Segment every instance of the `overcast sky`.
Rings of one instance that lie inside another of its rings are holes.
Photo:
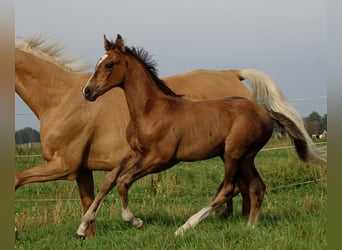
[[[109,38],[115,38],[119,32],[128,46],[141,46],[151,53],[157,61],[161,77],[201,68],[212,69],[227,69],[254,68],[269,74],[277,83],[285,95],[304,117],[316,110],[321,115],[327,113],[327,70],[326,65],[327,43],[326,38],[327,0],[246,0],[234,1],[222,0],[218,1],[184,0],[165,1],[149,0],[140,1],[136,0],[117,1],[103,0],[92,1],[70,0],[49,1],[43,0],[16,0],[15,21],[15,34],[24,37],[29,37],[35,34],[50,34],[53,40],[62,40],[67,52],[72,56],[79,57],[93,68],[98,59],[103,55],[103,33]],[[27,127],[39,128],[39,121],[32,115],[16,115],[16,130]],[[16,96],[16,114],[32,114],[29,108]]]

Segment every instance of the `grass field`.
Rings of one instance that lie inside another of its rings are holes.
[[[313,166],[301,163],[295,154],[294,148],[259,152],[256,161],[256,166],[267,187],[259,224],[254,228],[247,228],[245,219],[241,215],[241,196],[234,198],[234,214],[223,222],[213,214],[192,230],[187,231],[183,237],[175,238],[174,233],[190,216],[205,206],[212,198],[222,179],[224,169],[219,159],[214,159],[192,163],[182,163],[159,175],[150,175],[136,182],[130,190],[130,203],[135,215],[143,219],[146,227],[139,230],[122,221],[119,198],[115,188],[107,197],[97,218],[97,237],[88,241],[77,240],[74,236],[82,215],[76,182],[62,181],[27,185],[16,190],[15,219],[19,231],[19,238],[16,242],[16,249],[159,249],[327,249],[327,169],[323,166]],[[16,170],[27,168],[41,163],[42,159],[38,157],[30,158],[16,158]],[[290,141],[271,140],[265,148],[269,148],[290,145]],[[40,154],[39,148],[34,151],[18,147],[17,154]],[[95,175],[95,184],[98,188],[105,174],[98,171]]]

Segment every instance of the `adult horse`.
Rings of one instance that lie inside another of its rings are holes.
[[[253,225],[257,223],[266,187],[257,172],[254,165],[254,158],[258,152],[268,142],[273,130],[273,120],[283,126],[293,140],[298,155],[301,160],[308,162],[325,162],[314,149],[296,112],[289,112],[287,103],[282,103],[278,108],[286,107],[286,109],[275,112],[270,104],[268,110],[245,98],[239,97],[196,102],[184,99],[177,95],[160,80],[156,73],[155,63],[150,58],[147,52],[141,49],[129,48],[125,46],[122,37],[118,35],[115,43],[110,42],[104,37],[105,54],[98,62],[95,70],[83,90],[84,97],[89,101],[93,101],[111,89],[117,87],[122,88],[125,94],[130,116],[130,120],[126,131],[126,135],[130,148],[120,164],[120,168],[113,169],[104,179],[99,192],[94,201],[84,216],[76,234],[82,237],[90,222],[94,220],[102,202],[110,190],[116,185],[122,202],[122,218],[137,227],[141,227],[143,223],[141,219],[135,217],[129,207],[128,202],[128,190],[135,181],[149,174],[163,171],[170,168],[181,161],[195,161],[220,156],[225,166],[224,178],[212,202],[190,218],[185,224],[176,231],[176,235],[181,235],[185,230],[194,227],[214,210],[220,207],[240,191],[249,193],[250,199],[250,209],[248,224]],[[268,92],[276,89],[264,89],[257,91],[272,95]],[[112,112],[118,108],[112,105]]]
[[[87,211],[94,198],[93,170],[111,171],[118,168],[120,162],[129,148],[125,136],[125,130],[129,120],[129,116],[126,102],[123,92],[118,89],[111,91],[92,105],[80,95],[80,91],[92,73],[81,73],[81,68],[77,63],[64,56],[58,43],[47,44],[46,38],[34,37],[29,39],[18,42],[15,51],[15,73],[16,77],[15,88],[16,92],[31,109],[40,121],[40,133],[42,149],[42,153],[45,163],[31,168],[16,172],[15,179],[15,190],[24,184],[60,180],[76,180],[79,190],[83,211]],[[248,79],[252,85],[258,84],[270,86],[275,85],[269,77],[258,71],[212,70],[196,70],[183,74],[164,78],[170,87],[186,98],[195,100],[213,98],[221,98],[225,96],[242,96],[253,100],[253,94],[242,84],[241,79]],[[249,198],[246,193],[243,199],[246,204],[243,213],[247,215]],[[87,235],[95,234],[95,223],[91,223]],[[116,107],[115,111],[111,107]]]

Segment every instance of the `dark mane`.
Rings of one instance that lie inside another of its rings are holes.
[[[181,97],[183,95],[179,95],[172,91],[166,84],[163,80],[158,77],[157,63],[147,51],[140,47],[140,48],[131,47],[131,48],[126,46],[125,49],[126,53],[127,53],[137,59],[139,63],[141,63],[146,69],[159,89],[164,93],[171,96],[177,97]],[[111,49],[115,49],[116,46],[114,41],[110,41]]]
[[[144,66],[151,76],[155,83],[161,91],[167,95],[173,96],[175,97],[179,97],[182,95],[179,95],[173,92],[166,84],[163,80],[158,77],[158,74],[157,63],[147,51],[142,48],[138,48],[132,47],[130,48],[126,47],[126,53],[127,53],[135,58]]]

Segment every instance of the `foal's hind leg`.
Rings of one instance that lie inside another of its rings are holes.
[[[241,177],[239,180],[239,186],[242,198],[242,214],[244,217],[248,217],[250,213],[251,205],[250,195],[249,192],[248,188],[245,183],[243,179]]]
[[[248,225],[255,225],[258,221],[260,216],[261,210],[261,206],[263,201],[266,188],[266,187],[261,178],[255,170],[254,172],[254,177],[251,181],[249,188],[251,204],[251,209],[248,221]]]
[[[243,217],[248,217],[250,213],[251,203],[250,196],[248,188],[242,179],[239,177],[238,183],[235,186],[233,197],[237,196],[240,193],[242,197],[242,213]],[[222,219],[227,219],[233,212],[233,198],[232,198],[227,201],[227,206],[226,208],[223,204],[222,206],[215,209],[216,214]]]
[[[209,216],[211,212],[222,206],[226,202],[231,199],[236,195],[238,191],[237,182],[237,174],[236,176],[237,168],[237,160],[230,158],[227,155],[225,163],[225,175],[224,179],[214,200],[201,210],[189,218],[186,223],[181,226],[175,233],[176,237],[177,236],[183,235],[185,231],[196,226],[203,220]]]
[[[223,219],[227,219],[233,212],[233,198],[227,199],[226,206],[223,204],[215,209],[215,212],[219,218]],[[240,193],[240,189],[238,185],[236,185],[234,191],[233,197],[234,197]],[[224,181],[223,181],[218,189],[217,193],[215,195],[214,199],[220,191],[224,183]]]
[[[266,188],[266,187],[258,173],[255,167],[254,163],[254,159],[251,159],[253,160],[244,163],[242,167],[242,173],[244,178],[243,179],[245,184],[248,189],[250,200],[250,211],[245,211],[242,212],[246,214],[247,216],[249,212],[248,225],[254,225],[257,223],[260,216],[261,210],[261,206],[263,201]]]
[[[250,198],[248,189],[241,178],[241,176],[237,176],[237,179],[239,179],[238,183],[239,184],[235,186],[234,197],[240,193],[241,193],[242,199],[242,213],[244,217],[249,215],[250,209]],[[222,219],[227,219],[233,212],[233,200],[231,197],[226,203],[227,206],[222,205],[222,206],[215,209],[216,214]],[[218,191],[219,192],[223,184],[223,182],[222,182]],[[222,156],[221,155],[221,159],[224,163],[224,157]],[[216,197],[217,193],[215,196]]]

